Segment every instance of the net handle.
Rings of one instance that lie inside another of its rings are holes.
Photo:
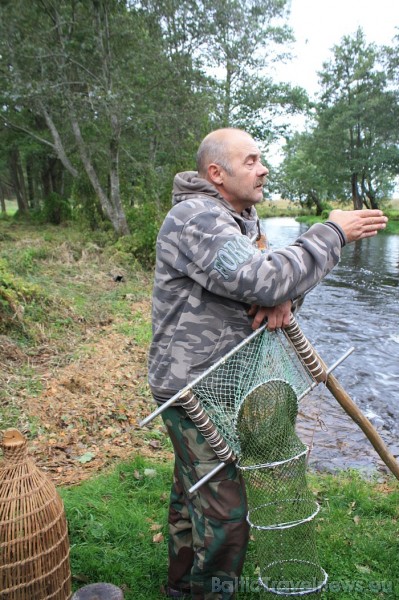
[[[186,412],[197,428],[208,442],[218,457],[223,462],[231,462],[236,459],[236,457],[231,449],[220,433],[219,433],[214,424],[203,408],[199,401],[193,393],[189,393],[182,397],[179,404],[184,408]]]
[[[314,349],[301,330],[292,312],[289,325],[282,330],[294,348],[297,354],[314,380],[319,383],[326,383],[328,376],[325,366],[318,357]]]
[[[186,394],[181,398],[180,403],[188,415],[210,445],[221,462],[206,475],[189,488],[189,493],[193,493],[220,471],[227,464],[236,460],[236,456],[218,431],[210,418],[206,413],[196,396],[192,392]]]

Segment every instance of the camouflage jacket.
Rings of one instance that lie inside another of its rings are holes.
[[[344,235],[333,223],[315,224],[292,244],[282,249],[262,253],[251,242],[258,230],[258,218],[254,208],[239,215],[213,186],[194,172],[176,174],[173,192],[173,206],[160,229],[157,241],[152,315],[153,337],[149,355],[149,383],[155,399],[161,402],[169,398],[200,374],[251,333],[251,320],[246,313],[252,303],[270,307],[300,296],[316,285],[339,262]]]

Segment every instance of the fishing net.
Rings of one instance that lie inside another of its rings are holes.
[[[283,333],[264,330],[261,334],[253,337],[228,356],[214,369],[193,385],[181,401],[186,410],[223,461],[237,460],[246,483],[248,502],[248,520],[256,549],[258,580],[262,589],[271,596],[283,596],[298,597],[319,591],[327,581],[327,575],[318,562],[313,519],[318,511],[318,506],[307,486],[305,473],[307,449],[294,431],[298,407],[298,399],[304,396],[315,383],[304,363],[308,363],[306,347],[300,359],[292,344]]]

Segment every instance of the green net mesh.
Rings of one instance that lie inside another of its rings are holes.
[[[313,381],[290,344],[282,333],[265,331],[243,345],[191,389],[217,430],[234,452],[246,483],[248,502],[248,520],[256,549],[258,580],[263,592],[271,597],[286,596],[293,598],[320,591],[327,579],[326,573],[320,566],[317,553],[313,520],[318,511],[318,506],[307,486],[305,473],[307,449],[297,436],[295,429],[299,398],[306,393]]]
[[[271,332],[265,330],[259,335],[254,337],[247,343],[241,346],[239,350],[230,356],[192,388],[196,396],[218,430],[237,456],[241,454],[240,439],[237,424],[238,415],[244,400],[252,390],[272,379],[277,379],[288,382],[294,390],[297,397],[302,396],[309,387],[313,381],[289,342],[281,331]]]

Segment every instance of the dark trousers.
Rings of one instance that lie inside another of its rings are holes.
[[[169,512],[169,587],[191,593],[193,600],[233,599],[235,584],[242,571],[249,535],[249,527],[246,520],[247,512],[247,504],[244,484],[241,475],[233,463],[226,466],[196,492],[189,494],[188,489],[220,462],[207,442],[181,407],[173,407],[165,410],[162,416],[173,444],[175,455],[175,465]]]

